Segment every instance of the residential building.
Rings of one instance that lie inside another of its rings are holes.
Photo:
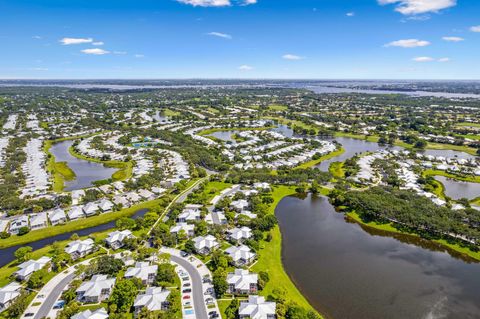
[[[128,268],[125,274],[125,278],[132,278],[134,277],[140,279],[144,285],[149,285],[154,284],[157,273],[158,265],[151,265],[147,262],[137,262],[134,267]]]
[[[106,199],[103,199],[98,202],[98,207],[102,213],[105,213],[110,212],[113,210],[114,204],[110,201]]]
[[[110,233],[106,239],[106,242],[108,246],[115,250],[116,249],[123,247],[125,239],[133,237],[132,231],[128,230],[124,230],[122,231],[115,231]]]
[[[244,227],[238,228],[234,228],[230,230],[227,231],[229,240],[235,243],[241,243],[251,238],[252,237],[252,233],[251,229],[245,226]]]
[[[264,297],[255,295],[250,295],[248,301],[244,301],[240,302],[239,313],[239,319],[272,319],[276,318],[276,302],[267,302]]]
[[[71,319],[106,319],[109,317],[107,312],[104,308],[100,308],[96,310],[92,312],[92,311],[88,309],[82,312],[76,314],[71,317]]]
[[[44,228],[48,226],[47,214],[44,212],[40,212],[42,213],[32,214],[30,216],[30,229],[33,230]]]
[[[135,314],[138,314],[143,308],[147,308],[150,311],[159,311],[168,309],[169,304],[168,301],[168,297],[171,292],[160,287],[148,287],[144,294],[139,294],[136,298],[133,305]]]
[[[29,220],[27,215],[22,215],[20,216],[15,218],[10,221],[9,232],[12,234],[18,234],[19,230],[24,227],[27,227],[28,229],[29,224]]]
[[[63,209],[58,208],[54,210],[49,212],[48,213],[48,217],[52,225],[64,224],[67,220],[66,214],[65,213]]]
[[[200,236],[193,239],[195,248],[197,252],[198,253],[204,255],[208,255],[220,246],[217,240],[214,236],[210,235],[206,235],[208,236]]]
[[[68,216],[69,220],[77,220],[77,219],[85,217],[84,211],[83,210],[83,206],[72,206],[68,212]]]
[[[233,262],[236,267],[242,267],[246,265],[251,264],[254,260],[256,256],[256,254],[252,252],[250,248],[248,246],[242,245],[240,246],[232,246],[226,249],[225,253],[232,258]]]
[[[244,295],[249,294],[253,294],[257,293],[258,287],[258,274],[251,273],[247,270],[239,269],[235,269],[234,273],[229,273],[227,276],[228,289],[228,293],[233,294],[239,294]]]
[[[95,245],[93,239],[89,238],[88,239],[82,240],[78,240],[71,242],[66,246],[65,251],[66,253],[70,255],[73,260],[75,260],[79,258],[82,258],[89,254],[93,252],[94,250]]]
[[[17,279],[22,281],[28,279],[29,276],[36,271],[49,267],[50,267],[51,258],[49,257],[43,256],[45,257],[42,257],[37,260],[30,260],[23,263],[18,266],[20,268],[19,270],[15,272],[15,276]]]
[[[107,275],[94,275],[91,280],[83,283],[80,286],[76,291],[78,301],[88,303],[98,303],[109,298],[116,280],[113,278],[107,278]]]
[[[177,224],[171,227],[170,229],[170,233],[174,234],[178,234],[179,232],[183,230],[188,237],[193,237],[194,235],[194,231],[195,225],[191,224],[183,223],[177,223]]]
[[[15,282],[13,282],[1,288],[0,289],[0,312],[7,308],[11,305],[14,300],[20,296],[22,286]]]

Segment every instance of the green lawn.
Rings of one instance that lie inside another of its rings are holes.
[[[317,165],[323,161],[328,160],[332,158],[340,155],[344,153],[346,151],[345,150],[342,146],[342,148],[336,150],[330,153],[320,157],[319,159],[309,161],[302,164],[296,167],[295,169],[304,169],[309,168],[313,166]]]
[[[288,276],[283,267],[281,256],[281,233],[279,228],[277,225],[271,232],[273,239],[269,242],[265,241],[261,242],[261,248],[258,254],[258,260],[251,270],[255,272],[265,271],[268,272],[270,279],[264,289],[260,294],[266,296],[272,293],[275,288],[283,288],[286,293],[286,299],[293,302],[297,303],[298,305],[310,310],[315,310],[300,292]],[[270,207],[269,213],[274,214],[275,208],[282,198],[295,194],[295,186],[274,186],[273,193],[274,202]]]
[[[152,209],[158,206],[162,199],[155,200],[143,203],[115,212],[102,214],[69,222],[63,225],[52,226],[37,230],[32,231],[22,236],[13,235],[6,239],[0,239],[0,249],[17,245],[25,244],[42,239],[65,233],[96,226],[114,221],[122,217],[127,217],[132,215],[137,211],[141,209]]]
[[[480,127],[480,123],[463,122],[459,123],[456,123],[455,126],[462,127]]]
[[[172,110],[167,108],[162,111],[163,116],[168,117],[172,117],[180,115],[181,113],[177,111]]]
[[[283,105],[271,104],[273,105],[269,105],[268,108],[269,110],[278,111],[287,111],[288,109],[288,107],[284,105]]]
[[[207,183],[205,187],[204,192],[208,197],[208,198],[209,203],[211,199],[220,194],[220,192],[232,186],[233,184],[223,182],[215,181],[211,181]]]

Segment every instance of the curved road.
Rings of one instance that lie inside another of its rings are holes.
[[[207,319],[209,318],[207,309],[204,300],[203,284],[202,279],[198,271],[191,263],[180,257],[175,256],[171,254],[171,260],[176,263],[180,265],[188,272],[190,277],[192,281],[192,295],[194,306],[196,312],[195,315],[197,319]]]

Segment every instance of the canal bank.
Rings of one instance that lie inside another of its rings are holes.
[[[326,197],[308,196],[304,198],[292,196],[285,197],[277,206],[276,213],[282,233],[282,257],[284,267],[299,289],[317,310],[332,318],[369,318],[373,319],[398,318],[478,318],[480,307],[478,296],[480,289],[480,265],[460,256],[453,256],[436,244],[424,239],[385,232],[368,232],[356,223],[346,222],[344,215],[336,212]]]

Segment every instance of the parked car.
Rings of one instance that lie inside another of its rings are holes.
[[[190,296],[189,295],[185,295],[185,297],[184,295],[182,299],[187,300],[185,299],[190,299]]]
[[[193,291],[190,289],[185,289],[181,292],[184,293],[190,293]]]

